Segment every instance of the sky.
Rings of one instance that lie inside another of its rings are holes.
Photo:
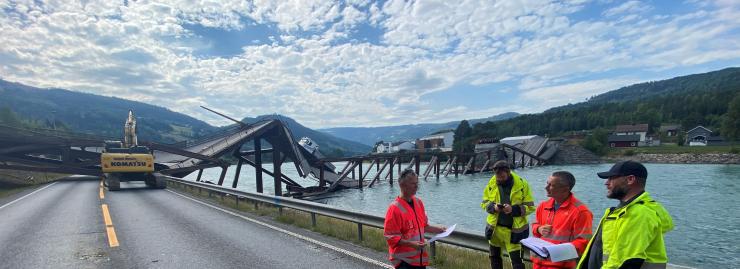
[[[335,2],[327,0],[175,1],[0,1],[0,78],[42,88],[60,88],[139,101],[169,108],[219,126],[230,122],[199,107],[206,106],[236,118],[278,113],[291,117],[311,128],[393,125],[440,122],[488,117],[506,112],[537,113],[553,107],[585,101],[592,96],[632,84],[715,70],[740,65],[740,1],[730,0],[613,1],[605,0],[542,1],[538,0],[373,1],[353,0]]]

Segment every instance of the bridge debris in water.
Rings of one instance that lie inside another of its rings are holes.
[[[432,176],[437,179],[441,176],[478,173],[490,171],[494,161],[505,159],[517,167],[544,165],[557,151],[558,142],[546,139],[526,145],[497,144],[475,153],[435,152],[412,152],[385,154],[375,154],[342,158],[325,158],[309,138],[296,142],[288,127],[279,120],[268,120],[247,124],[214,111],[238,124],[205,138],[177,145],[169,145],[144,141],[140,143],[150,148],[155,155],[155,173],[182,178],[198,170],[197,182],[202,180],[203,169],[219,167],[221,172],[216,185],[223,185],[227,169],[232,165],[221,157],[233,157],[237,162],[232,188],[238,187],[242,166],[246,164],[255,167],[256,192],[263,193],[263,173],[273,178],[275,196],[290,196],[304,198],[321,195],[345,188],[365,188],[386,182],[391,185],[405,167],[413,169],[423,181]],[[47,130],[28,130],[0,125],[0,169],[9,169],[100,176],[100,148],[106,138]],[[282,172],[282,164],[291,161],[300,177],[317,180],[316,186],[303,186]],[[263,167],[264,159],[272,162],[273,170],[269,171]],[[338,172],[332,162],[347,162]],[[251,144],[251,150],[243,150],[247,144]],[[264,147],[263,141],[270,144],[270,148]],[[428,164],[422,172],[422,162]]]

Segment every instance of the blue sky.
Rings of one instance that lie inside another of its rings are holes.
[[[740,65],[740,2],[729,0],[705,1],[622,1],[597,0],[545,1],[538,0],[516,1],[311,1],[307,0],[283,1],[99,1],[0,1],[0,78],[40,87],[57,87],[157,104],[220,125],[229,123],[198,107],[204,105],[236,117],[278,113],[287,115],[310,127],[377,126],[447,121],[487,117],[505,112],[536,113],[552,107],[583,101],[592,96],[630,84],[720,69]]]

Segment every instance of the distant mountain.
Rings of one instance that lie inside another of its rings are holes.
[[[122,139],[124,123],[130,109],[134,111],[137,121],[139,139],[169,143],[200,137],[218,129],[198,119],[164,108],[134,101],[60,89],[42,89],[21,84],[0,80],[0,108],[8,108],[20,117],[30,121],[39,127],[54,127],[80,133],[86,133],[113,138]]]
[[[53,127],[79,133],[86,133],[116,139],[122,139],[124,123],[129,109],[133,110],[137,118],[138,135],[141,140],[145,140],[166,143],[171,143],[203,137],[223,128],[211,126],[207,123],[189,116],[161,107],[124,99],[77,92],[61,89],[42,89],[21,84],[0,80],[0,124],[8,117],[16,117],[33,126],[48,128]],[[371,147],[339,138],[307,128],[290,118],[282,116],[267,115],[254,118],[244,118],[245,122],[250,123],[258,120],[278,118],[291,129],[296,139],[306,136],[311,138],[320,145],[320,149],[326,156],[345,156],[368,153]]]
[[[453,121],[445,123],[426,123],[410,125],[389,126],[379,127],[343,127],[319,129],[319,131],[349,140],[359,142],[363,144],[373,146],[378,140],[389,141],[412,140],[440,130],[449,129],[455,129],[459,125],[460,121]],[[520,115],[514,112],[508,112],[502,114],[486,118],[469,120],[470,124],[509,119]]]
[[[305,127],[293,119],[282,115],[263,115],[255,118],[247,117],[241,120],[246,123],[252,123],[263,120],[267,120],[278,119],[288,126],[293,135],[294,139],[298,140],[304,137],[309,137],[320,146],[319,150],[325,155],[334,157],[366,154],[371,151],[371,147],[360,143],[348,140],[324,133]]]

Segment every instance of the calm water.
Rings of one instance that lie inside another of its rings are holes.
[[[740,165],[713,165],[647,164],[648,176],[647,191],[667,208],[673,218],[676,228],[665,236],[670,263],[703,268],[731,268],[740,263],[740,235],[740,204],[735,200],[740,192]],[[491,177],[491,173],[454,177],[442,177],[438,180],[431,176],[427,181],[420,180],[418,195],[424,202],[431,222],[449,225],[456,223],[460,229],[483,232],[486,214],[479,208],[483,188]],[[602,180],[594,173],[608,170],[612,164],[594,165],[578,165],[550,166],[521,169],[516,172],[529,181],[536,203],[547,199],[544,189],[546,178],[552,171],[565,170],[572,172],[577,178],[574,194],[594,212],[594,229],[607,207],[615,206],[618,201],[605,198],[606,190]],[[323,202],[334,206],[383,215],[389,202],[398,194],[398,187],[383,182],[371,188],[344,190],[338,192]],[[242,169],[238,190],[255,192],[254,169],[246,164]],[[299,178],[292,164],[283,165],[284,173],[301,184],[316,185],[315,181]],[[221,169],[204,170],[203,178],[217,181]],[[272,178],[265,175],[264,189],[266,193],[273,193]],[[227,174],[224,186],[231,186],[234,170],[232,166]],[[187,179],[194,180],[198,173],[193,173]],[[343,167],[344,163],[337,163],[338,170]],[[265,169],[273,170],[267,164]]]

